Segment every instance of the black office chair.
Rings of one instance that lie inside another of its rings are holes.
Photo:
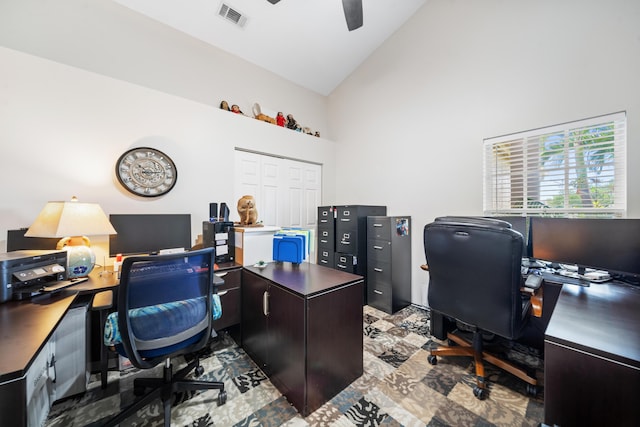
[[[510,224],[504,221],[483,218],[451,217],[441,217],[424,227],[424,245],[429,275],[428,299],[431,309],[453,320],[463,329],[473,334],[472,343],[451,332],[447,334],[448,341],[460,346],[444,346],[432,350],[428,359],[433,366],[437,364],[437,356],[470,356],[474,358],[477,381],[473,391],[474,395],[481,400],[487,397],[483,359],[527,382],[527,392],[534,395],[537,391],[537,380],[520,367],[483,351],[483,335],[488,338],[493,334],[511,340],[519,338],[528,319],[531,306],[529,299],[522,294],[521,260],[523,248],[523,236],[511,228]]]
[[[226,395],[223,382],[201,381],[185,378],[194,368],[196,377],[204,373],[196,353],[207,344],[211,335],[214,310],[219,302],[218,296],[214,295],[213,274],[214,257],[212,248],[169,255],[128,257],[123,262],[117,300],[117,312],[110,315],[105,324],[105,344],[114,346],[117,351],[127,357],[136,368],[150,369],[164,362],[163,378],[134,378],[134,393],[140,397],[148,387],[152,389],[104,425],[111,426],[118,424],[157,398],[161,398],[164,408],[164,425],[170,425],[172,397],[175,391],[188,390],[219,389],[217,405],[226,403]],[[184,368],[174,374],[171,359],[181,355],[189,355],[190,360]]]

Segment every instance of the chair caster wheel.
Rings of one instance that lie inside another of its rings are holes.
[[[473,393],[476,398],[480,400],[485,400],[487,396],[487,392],[486,389],[482,388],[478,387],[480,386],[475,386],[473,390]]]
[[[200,377],[204,372],[204,368],[200,365],[196,367],[194,373],[196,377]]]
[[[537,395],[538,390],[536,386],[529,384],[527,384],[526,388],[527,394],[528,394],[533,397],[536,397]]]
[[[135,396],[140,396],[144,395],[145,391],[145,387],[143,386],[135,386],[134,384],[134,389],[133,391]]]
[[[224,391],[220,391],[218,397],[217,402],[218,406],[221,406],[225,404],[227,400],[227,392],[223,390]]]
[[[429,355],[427,361],[432,365],[437,365],[437,357],[434,355]]]

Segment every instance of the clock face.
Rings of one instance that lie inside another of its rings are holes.
[[[177,179],[177,170],[174,163],[167,155],[156,149],[145,147],[138,147],[130,150],[121,155],[116,164],[116,176],[123,187],[134,194],[145,197],[156,197],[168,193],[174,186]]]

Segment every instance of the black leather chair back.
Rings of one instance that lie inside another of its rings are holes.
[[[464,323],[509,339],[516,339],[521,333],[528,307],[528,301],[523,302],[520,288],[522,284],[521,269],[521,261],[523,249],[523,236],[511,228],[509,223],[495,219],[456,217],[441,217],[424,227],[424,248],[430,276],[428,294],[429,306],[434,310]]]

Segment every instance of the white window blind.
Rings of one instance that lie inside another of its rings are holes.
[[[626,112],[620,112],[592,118],[484,140],[484,211],[486,215],[512,214],[527,215],[550,214],[561,216],[624,216],[626,212]]]

